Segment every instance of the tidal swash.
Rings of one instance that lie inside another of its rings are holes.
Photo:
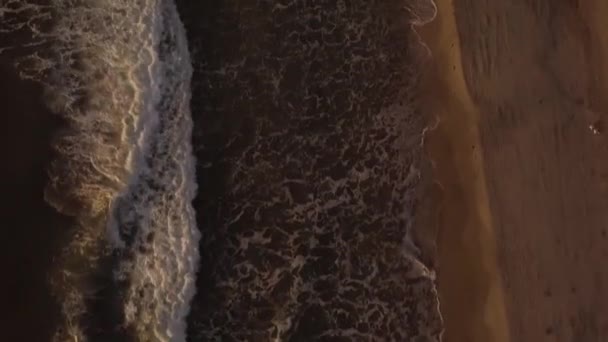
[[[426,122],[417,111],[414,89],[425,50],[412,27],[432,20],[436,11],[431,1],[338,1],[0,0],[0,35],[15,37],[8,46],[0,46],[0,54],[11,55],[21,76],[44,85],[46,105],[63,121],[53,140],[54,158],[49,166],[45,200],[60,213],[73,218],[73,228],[57,252],[48,285],[62,311],[53,338],[60,341],[439,341],[442,326],[433,273],[420,259],[421,253],[411,238],[423,162],[421,143]]]

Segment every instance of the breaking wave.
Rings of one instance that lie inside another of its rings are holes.
[[[62,305],[63,318],[55,337],[59,341],[95,340],[99,337],[145,341],[185,341],[185,320],[195,289],[194,285],[198,262],[198,232],[191,202],[196,193],[195,164],[191,144],[190,82],[192,70],[184,29],[172,0],[96,1],[54,0],[45,5],[16,1],[4,2],[0,15],[27,18],[27,21],[7,20],[2,29],[17,31],[26,25],[34,34],[32,46],[48,46],[47,51],[38,49],[19,60],[22,76],[44,83],[48,106],[64,119],[64,127],[53,143],[57,156],[49,169],[49,183],[45,191],[45,199],[60,212],[75,217],[76,224],[52,274],[53,289]],[[38,24],[42,18],[51,23],[45,30]]]

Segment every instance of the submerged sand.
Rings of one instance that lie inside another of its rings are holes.
[[[429,136],[427,147],[434,162],[437,184],[434,188],[437,230],[438,282],[445,322],[444,341],[608,341],[608,307],[601,304],[608,301],[608,274],[602,266],[608,252],[608,195],[608,146],[603,128],[608,111],[607,34],[608,3],[597,1],[560,1],[438,0],[439,15],[436,21],[420,30],[433,55],[423,87],[428,96],[423,102],[429,115],[440,117],[441,123]]]

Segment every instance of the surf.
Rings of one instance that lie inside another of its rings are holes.
[[[48,51],[37,51],[20,60],[22,76],[44,84],[47,105],[64,120],[64,126],[53,142],[56,157],[48,169],[49,179],[45,192],[46,201],[61,213],[74,217],[75,224],[58,256],[51,278],[52,289],[62,306],[62,317],[55,337],[57,341],[85,341],[103,330],[118,330],[121,337],[142,341],[184,341],[189,303],[194,295],[199,256],[198,249],[199,233],[191,203],[196,193],[195,164],[191,143],[190,85],[192,69],[185,31],[172,0],[102,1],[53,0],[46,4],[8,2],[1,12],[26,11],[34,18],[51,18],[52,24],[49,30],[41,30],[34,19],[24,23],[10,22],[8,29],[17,30],[27,25],[33,34],[33,44],[49,45]]]

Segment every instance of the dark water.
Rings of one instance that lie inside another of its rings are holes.
[[[425,56],[410,24],[430,18],[429,3],[401,1],[216,1],[198,2],[177,0],[177,8],[186,30],[193,70],[191,88],[192,139],[198,191],[193,203],[200,240],[196,291],[186,320],[188,341],[436,341],[442,330],[433,272],[419,261],[420,254],[410,236],[418,201],[417,188],[424,162],[420,144],[426,122],[415,106],[418,69]],[[173,253],[169,258],[146,259],[147,252],[185,234],[178,232],[163,240],[162,223],[154,234],[138,234],[144,216],[134,221],[133,246],[129,251],[113,246],[106,235],[112,208],[103,207],[88,217],[80,212],[97,204],[97,198],[122,198],[123,211],[141,212],[139,198],[180,200],[176,189],[153,177],[134,195],[124,196],[116,186],[96,187],[99,197],[80,191],[102,179],[79,155],[61,154],[49,147],[67,136],[96,137],[98,132],[66,134],[75,127],[59,119],[67,117],[48,94],[64,94],[39,74],[35,76],[47,87],[44,101],[40,84],[17,80],[17,73],[38,65],[28,58],[34,51],[53,60],[52,47],[66,41],[40,40],[24,30],[2,34],[3,109],[17,113],[9,117],[3,144],[9,165],[2,179],[5,196],[13,202],[5,209],[11,243],[2,258],[11,277],[3,284],[9,306],[24,308],[7,316],[5,333],[16,341],[74,340],[76,335],[91,341],[177,341],[185,339],[157,329],[179,325],[185,294],[173,298],[168,290],[189,277],[189,271],[172,272],[195,259],[188,253]],[[69,93],[82,96],[63,108],[86,108],[112,90],[93,86],[104,75],[122,75],[122,68],[109,68],[91,78],[69,79],[88,90]],[[150,268],[140,276],[129,270],[126,282],[117,268],[131,264],[123,260],[149,260],[163,267]],[[176,80],[171,96],[162,101],[176,113],[188,112],[180,103],[185,76]],[[61,172],[67,177],[54,179],[53,206],[76,219],[61,216],[43,199],[44,187]],[[75,55],[72,77],[87,73],[87,66],[96,56]],[[10,26],[46,9],[10,13]],[[128,304],[135,296],[142,295],[135,321],[129,321]],[[154,149],[190,139],[185,129]],[[168,165],[181,164],[169,157],[167,163],[159,161],[157,169],[172,173]],[[39,20],[49,32],[57,11]],[[113,137],[114,132],[101,124],[99,137]],[[0,4],[12,9],[23,4],[9,1]],[[114,160],[123,161],[125,153],[118,149]],[[141,288],[134,292],[127,289],[142,282]],[[150,273],[164,275],[144,281]],[[91,38],[112,42],[111,36]],[[180,125],[178,119],[169,118],[170,125]],[[85,3],[75,2],[74,8],[86,8]],[[168,208],[165,216],[178,219]],[[90,34],[91,23],[80,35]],[[3,49],[17,44],[21,49]],[[26,61],[15,68],[14,61]]]
[[[35,84],[21,80],[12,68],[12,59],[5,57],[0,59],[0,101],[3,117],[0,127],[0,153],[3,159],[2,167],[0,171],[0,186],[3,205],[0,208],[0,219],[2,223],[2,236],[3,246],[0,250],[0,265],[3,275],[0,285],[0,302],[4,308],[0,313],[0,327],[2,340],[11,341],[50,341],[59,307],[48,290],[48,279],[53,259],[53,251],[60,245],[59,240],[69,225],[69,220],[56,213],[44,200],[42,195],[47,179],[45,168],[51,157],[49,141],[57,123],[40,100],[41,88]]]
[[[200,189],[195,205],[199,227],[203,235],[201,246],[201,267],[188,325],[190,340],[239,341],[428,341],[438,338],[440,323],[432,276],[416,259],[418,250],[407,240],[417,201],[415,189],[420,176],[420,134],[425,123],[412,103],[421,49],[410,28],[411,18],[402,1],[307,1],[242,3],[238,1],[195,3],[177,1],[188,33],[194,66],[193,89],[194,144],[199,165],[197,181]]]

